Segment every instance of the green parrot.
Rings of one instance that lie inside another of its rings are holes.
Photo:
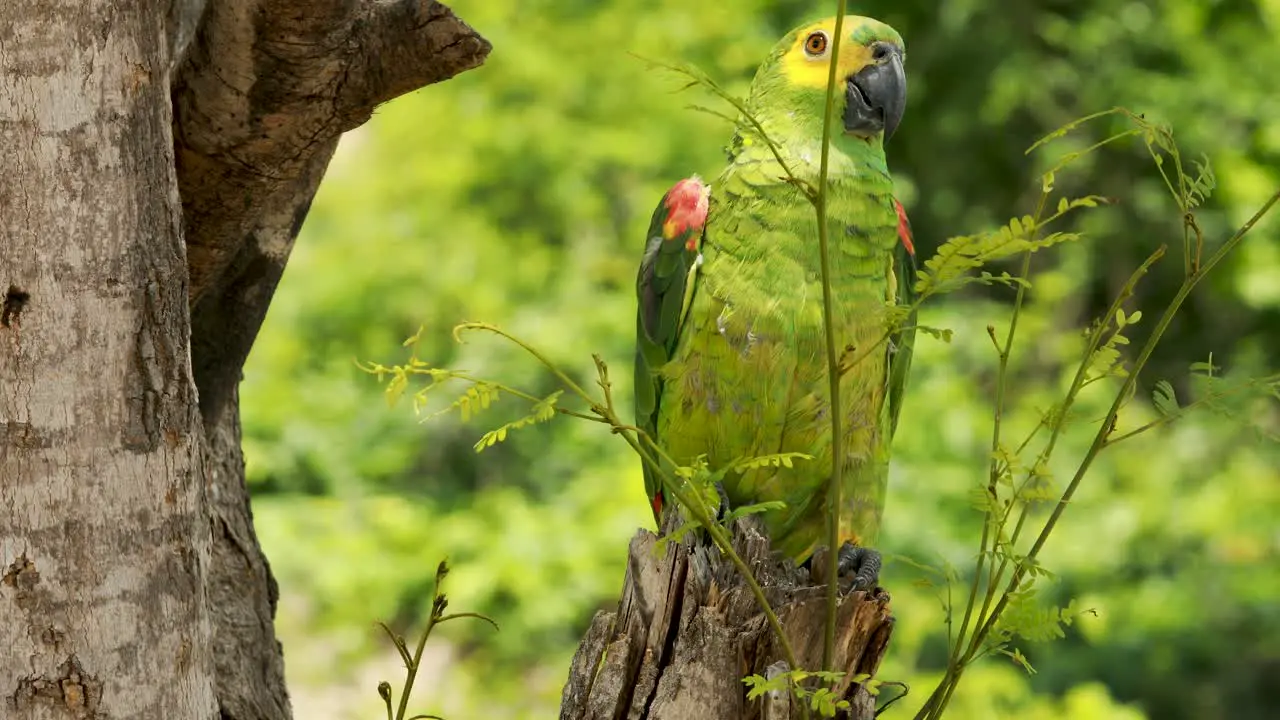
[[[827,207],[836,348],[842,349],[842,363],[862,357],[841,376],[842,438],[832,447],[818,226],[813,206],[787,177],[770,147],[744,116],[728,149],[728,165],[711,188],[695,176],[676,183],[653,213],[637,283],[638,309],[635,369],[637,423],[678,463],[686,465],[703,455],[713,471],[749,457],[801,452],[814,458],[779,467],[770,465],[726,474],[720,489],[731,506],[783,500],[786,508],[763,515],[775,548],[803,563],[826,538],[826,500],[833,452],[839,452],[843,462],[839,560],[841,577],[853,577],[855,587],[872,587],[878,578],[880,555],[870,548],[881,525],[890,451],[912,353],[914,317],[874,352],[858,354],[884,336],[888,307],[908,303],[915,278],[914,249],[907,217],[896,198],[882,145],[900,123],[905,104],[904,45],[896,30],[872,18],[847,16],[836,68],[843,92],[838,93],[829,158]],[[746,107],[780,149],[795,176],[818,186],[823,117],[835,17],[794,29],[776,45],[755,75]],[[661,481],[650,467],[644,467],[646,489],[660,525],[664,503]]]

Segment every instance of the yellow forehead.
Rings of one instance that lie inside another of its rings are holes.
[[[830,55],[826,54],[819,57],[810,57],[805,51],[805,42],[813,32],[821,30],[827,34],[830,44],[834,45],[835,17],[812,23],[797,30],[789,47],[784,50],[781,60],[782,71],[789,83],[794,86],[824,90],[827,86]],[[856,16],[846,16],[843,25],[837,65],[837,78],[843,78],[860,70],[872,61],[869,41],[876,39],[899,41],[895,32],[886,25],[871,18]]]

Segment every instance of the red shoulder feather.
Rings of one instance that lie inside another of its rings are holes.
[[[914,256],[915,252],[910,224],[902,204],[895,198],[893,201],[898,220],[898,233],[903,244],[910,255]]]

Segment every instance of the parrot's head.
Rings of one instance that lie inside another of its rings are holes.
[[[836,114],[842,120],[844,135],[863,139],[890,138],[902,119],[906,101],[906,80],[903,66],[905,54],[903,39],[893,28],[875,19],[858,16],[845,16],[841,31],[842,37],[835,60],[837,88]],[[832,17],[796,28],[781,40],[758,71],[752,87],[753,104],[759,107],[762,99],[772,107],[785,107],[810,128],[820,127],[825,106],[830,64],[835,46],[836,18]]]

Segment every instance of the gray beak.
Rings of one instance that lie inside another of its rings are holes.
[[[846,105],[843,119],[846,132],[858,135],[869,136],[882,131],[886,140],[892,136],[901,121],[905,109],[906,97],[906,81],[901,50],[891,43],[876,42],[872,47],[872,55],[874,62],[848,78],[846,82]]]

